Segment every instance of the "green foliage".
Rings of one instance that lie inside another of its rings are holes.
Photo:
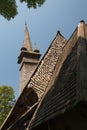
[[[9,20],[12,18],[14,18],[17,14],[18,13],[17,10],[16,0],[0,0],[0,14],[4,17]],[[31,7],[36,8],[39,6],[39,7],[46,1],[44,0],[20,0],[20,2],[26,2],[27,3],[27,7],[29,8],[33,8]]]
[[[11,18],[15,18],[14,17],[17,13],[17,6],[15,0],[0,0],[0,14],[6,18],[6,19],[10,20]]]
[[[20,2],[26,2],[27,3],[27,7],[29,8],[33,8],[31,7],[36,8],[39,6],[39,7],[46,1],[44,0],[20,0]]]
[[[15,98],[13,88],[12,87],[4,86],[0,86],[0,126],[1,126],[3,122],[6,118],[8,114],[15,102]]]

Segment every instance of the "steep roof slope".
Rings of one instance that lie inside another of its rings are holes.
[[[15,105],[9,114],[7,118],[2,126],[1,130],[3,130],[9,128],[9,130],[16,124],[19,119],[24,119],[20,117],[25,114],[26,117],[26,110],[28,113],[28,117],[30,113],[30,117],[29,117],[30,119],[32,115],[31,112],[34,107],[32,107],[36,105],[35,104],[39,102],[43,96],[48,86],[50,81],[51,81],[53,73],[56,67],[56,65],[62,52],[62,48],[65,46],[66,40],[60,33],[59,31],[56,36],[52,42],[50,46],[42,59],[34,73],[31,77],[31,78],[24,89],[17,101]]]
[[[67,109],[72,107],[76,104],[81,101],[87,101],[87,40],[87,26],[82,20],[72,35],[63,49],[63,52],[59,58],[56,67],[52,76],[52,79],[47,90],[46,90],[45,94],[36,111],[29,125],[29,130],[47,121],[60,114],[65,112]]]
[[[32,49],[33,51],[32,46],[29,34],[28,29],[26,23],[25,25],[24,38],[23,44],[21,49],[25,49],[29,51],[32,51]]]
[[[32,87],[37,94],[39,99],[39,101],[42,97],[44,93],[47,88],[49,83],[51,80],[51,78],[55,69],[57,63],[60,56],[62,52],[62,48],[63,48],[66,42],[65,38],[59,33],[61,32],[58,32],[56,36],[52,42],[52,43],[48,49],[47,53],[45,54],[38,67],[36,71],[36,74],[35,72],[32,78],[31,76],[31,80],[29,84],[28,83],[28,88],[31,87]]]

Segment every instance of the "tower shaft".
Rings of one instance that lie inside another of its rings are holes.
[[[39,51],[35,51],[35,49],[33,52],[32,46],[29,35],[27,26],[25,25],[24,37],[24,41],[22,46],[20,54],[18,58],[18,64],[20,64],[20,70],[19,68],[20,74],[20,81],[19,90],[19,94],[20,94],[26,85],[29,80],[31,76],[35,70],[39,62],[40,57],[41,55]]]

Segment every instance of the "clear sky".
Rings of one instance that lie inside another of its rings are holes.
[[[22,43],[24,39],[24,35],[25,21],[26,21],[28,28],[32,44],[34,47],[34,43],[37,43],[38,49],[41,51],[42,55],[43,55],[48,47],[55,36],[57,31],[60,30],[63,36],[67,39],[69,38],[78,24],[80,20],[85,20],[83,21],[87,22],[87,0],[46,0],[46,1],[42,7],[35,9],[28,9],[26,6],[26,4],[20,3],[19,0],[17,0],[18,10],[18,14],[15,18],[8,21],[6,19],[1,16],[0,17],[0,85],[3,85],[12,86],[15,92],[16,97],[18,96],[19,80],[19,66],[17,63],[17,58],[20,52],[20,49],[22,45]]]

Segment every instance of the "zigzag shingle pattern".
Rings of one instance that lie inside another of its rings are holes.
[[[62,53],[62,49],[66,42],[65,38],[61,35],[59,34],[57,34],[57,35],[53,41],[51,45],[46,54],[42,60],[41,63],[38,68],[36,72],[33,77],[32,76],[30,83],[29,81],[28,87],[32,87],[35,91],[37,94],[39,98],[40,99],[44,93],[46,89],[48,84],[51,79],[53,73],[57,62],[61,53]]]
[[[38,108],[36,113],[32,119],[30,126],[30,128],[34,127],[43,122],[47,120],[49,120],[47,119],[52,117],[50,116],[53,116],[57,114],[59,110],[64,111],[65,108],[63,107],[65,106],[68,99],[69,99],[68,97],[72,98],[72,101],[76,99],[74,97],[75,93],[73,93],[73,91],[75,91],[75,89],[74,89],[76,84],[75,81],[75,79],[73,79],[73,74],[71,73],[71,69],[74,70],[76,64],[73,65],[73,63],[76,63],[77,59],[77,50],[76,48],[78,47],[75,47],[74,51],[70,57],[68,59],[67,57],[69,56],[71,52],[77,41],[77,29],[76,29],[73,34],[69,40],[65,45],[61,54],[56,64],[56,67],[52,76],[53,76],[52,79],[53,79],[53,83],[49,84],[50,88],[50,90],[46,92],[46,94],[43,98],[42,102],[39,108]],[[58,77],[59,86],[58,84],[58,83],[55,85],[55,79]],[[66,61],[64,65],[64,62],[67,58],[67,62]],[[54,86],[57,86],[59,87],[57,87],[55,88]],[[71,85],[71,87],[67,87],[69,86]],[[70,70],[67,69],[71,68],[70,69]],[[59,74],[59,78],[58,76]],[[70,93],[72,92],[72,94]]]
[[[62,70],[61,70],[59,75],[54,85],[48,92],[45,96],[37,113],[34,121],[32,125],[32,127],[34,127],[38,125],[43,122],[48,120],[59,114],[64,113],[65,111],[68,107],[69,105],[69,108],[71,104],[75,102],[76,94],[76,70],[75,72],[76,68],[76,64],[72,65],[74,64],[71,63],[77,60],[77,57],[75,57],[76,50],[75,48],[74,54],[70,55],[66,61],[63,65]],[[71,71],[72,68],[72,73]]]

